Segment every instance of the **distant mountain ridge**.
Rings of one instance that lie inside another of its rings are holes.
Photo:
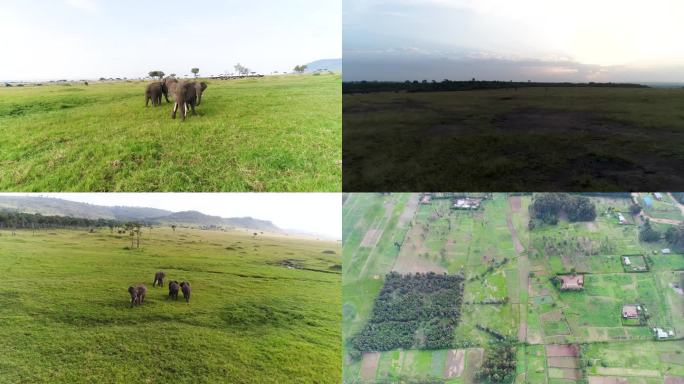
[[[314,61],[307,64],[306,72],[314,72],[318,70],[325,70],[335,72],[342,72],[342,59],[338,58],[336,59],[323,59]]]
[[[0,196],[0,209],[14,210],[26,213],[38,213],[42,215],[78,217],[92,219],[112,219],[122,221],[142,221],[161,224],[179,224],[207,226],[226,226],[278,233],[286,232],[270,221],[247,217],[239,217],[225,218],[218,216],[207,215],[197,211],[188,211],[174,212],[160,209],[144,207],[112,206],[102,206],[48,197],[16,196]]]

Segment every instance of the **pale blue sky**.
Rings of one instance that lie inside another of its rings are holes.
[[[341,205],[342,201],[341,193],[5,193],[5,195],[24,196],[42,196],[106,206],[128,206],[158,208],[175,212],[193,210],[210,215],[225,217],[242,217],[246,216],[271,221],[282,229],[294,229],[323,235],[333,239],[341,239],[342,231]]]
[[[105,77],[140,77],[155,69],[180,75],[191,74],[190,67],[200,67],[200,74],[211,75],[233,70],[233,66],[239,62],[254,71],[267,74],[273,71],[291,71],[294,66],[320,59],[341,57],[341,0],[261,0],[245,1],[223,0],[194,0],[190,1],[168,0],[0,0],[0,52],[4,53],[0,65],[0,80],[82,79]]]
[[[684,82],[684,22],[684,2],[677,0],[505,0],[344,0],[343,5],[343,48],[345,80],[441,80],[445,78],[460,80],[475,78],[492,80]]]

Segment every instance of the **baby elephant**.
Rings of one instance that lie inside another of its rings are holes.
[[[171,281],[169,284],[169,297],[172,299],[177,300],[178,296],[179,289],[179,285],[177,281]]]
[[[143,303],[146,295],[147,290],[144,284],[141,284],[135,287],[131,286],[130,286],[128,290],[129,293],[131,297],[131,308],[135,305],[139,305]]]
[[[191,289],[190,284],[186,281],[185,281],[180,284],[182,291],[184,297],[187,303],[188,301],[188,304],[190,299]]]
[[[162,94],[166,94],[166,85],[161,82],[153,82],[147,86],[145,95],[146,99],[146,108],[151,99],[153,106],[157,106],[161,105],[161,100]]]
[[[160,287],[163,287],[163,280],[165,277],[165,273],[162,271],[158,271],[155,275],[153,285],[154,288],[157,285],[155,284],[159,284]]]

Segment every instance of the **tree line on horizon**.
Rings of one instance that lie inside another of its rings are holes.
[[[433,92],[456,91],[500,89],[512,89],[532,87],[542,87],[546,88],[555,87],[595,87],[618,88],[649,88],[648,86],[634,83],[598,83],[594,82],[582,83],[558,82],[560,83],[548,82],[535,82],[529,81],[525,82],[478,80],[474,78],[468,81],[457,81],[445,79],[441,81],[431,80],[414,81],[407,80],[402,82],[398,81],[355,81],[343,82],[342,88],[344,93],[350,94],[355,93],[394,92]]]

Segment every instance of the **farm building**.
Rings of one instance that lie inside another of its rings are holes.
[[[561,290],[579,290],[583,289],[583,284],[584,282],[583,275],[563,275],[559,276],[561,280]]]
[[[423,204],[430,204],[430,202],[431,196],[429,194],[425,194],[421,199],[420,203]]]
[[[635,304],[628,304],[623,306],[622,311],[622,317],[625,318],[630,319],[634,319],[639,318],[639,315],[641,308],[639,305]]]
[[[667,331],[661,328],[653,328],[654,334],[656,338],[660,340],[669,338],[670,337],[674,336],[674,333],[671,331]]]
[[[470,210],[475,210],[479,208],[481,203],[482,199],[476,198],[457,198],[454,202],[451,209]]]
[[[653,194],[656,200],[662,200],[662,194],[658,192],[654,192]]]
[[[661,250],[661,253],[664,254],[670,254],[671,252],[672,251],[668,248],[665,248]]]
[[[619,222],[619,224],[626,224],[628,223],[623,214],[619,212],[618,211],[617,215]]]
[[[624,264],[628,266],[631,265],[631,262],[629,258],[630,257],[624,256],[623,259]]]

